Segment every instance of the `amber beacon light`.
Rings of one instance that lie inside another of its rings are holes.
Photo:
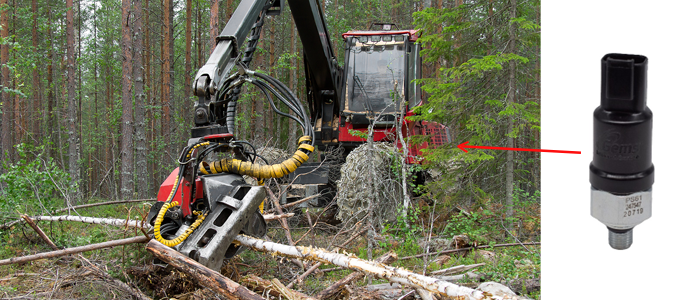
[[[594,112],[594,153],[590,168],[591,198],[591,215],[606,225],[609,232],[609,243],[612,248],[622,250],[629,248],[633,241],[633,228],[651,216],[652,200],[652,185],[654,181],[654,167],[652,163],[652,111],[646,106],[647,72],[648,59],[644,56],[623,54],[607,54],[601,59],[602,69],[601,102]]]

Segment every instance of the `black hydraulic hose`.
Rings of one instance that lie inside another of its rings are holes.
[[[299,110],[299,108],[295,106],[276,90],[271,87],[270,85],[263,81],[252,79],[251,82],[252,83],[262,88],[266,89],[272,93],[282,102],[288,107],[298,116],[303,119],[303,114],[301,114],[301,110]],[[301,126],[304,127],[304,125]]]
[[[252,74],[265,80],[271,83],[285,94],[287,94],[288,98],[293,99],[296,104],[296,107],[301,108],[302,117],[307,124],[305,134],[311,136],[312,140],[312,144],[315,143],[315,134],[313,134],[313,127],[305,111],[302,106],[301,101],[295,96],[293,94],[290,89],[281,82],[275,78],[256,72],[252,72]]]
[[[295,121],[303,128],[304,128],[304,124],[297,118],[289,114],[287,114],[281,111],[275,106],[273,101],[271,97],[270,97],[266,87],[259,81],[255,80],[254,79],[251,83],[261,89],[269,102],[274,111],[278,114],[294,120]],[[291,106],[290,109],[292,109]]]
[[[228,133],[235,135],[235,127],[236,113],[237,103],[241,89],[240,87],[233,88],[231,99],[228,102],[226,110],[226,124]]]
[[[291,90],[278,80],[272,77],[258,72],[253,72],[254,75],[261,78],[266,81],[269,82],[283,94],[288,98],[292,100],[292,102],[296,108],[303,112],[304,112],[304,118],[306,119],[305,113],[301,104],[297,97],[292,94]]]

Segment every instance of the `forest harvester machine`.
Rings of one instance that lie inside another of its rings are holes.
[[[289,176],[304,164],[316,149],[323,151],[331,147],[354,148],[367,141],[352,134],[350,130],[367,131],[368,126],[375,126],[374,140],[394,142],[397,126],[402,126],[403,136],[430,135],[432,142],[409,147],[409,163],[419,163],[417,159],[419,149],[440,145],[447,140],[446,127],[436,123],[396,120],[402,116],[412,116],[413,108],[421,104],[420,88],[415,79],[421,78],[421,60],[416,30],[392,30],[391,24],[379,24],[382,28],[376,31],[351,31],[343,34],[345,55],[344,68],[337,61],[318,0],[295,0],[288,3],[303,46],[306,80],[306,108],[287,86],[277,79],[251,69],[250,65],[266,16],[279,15],[283,10],[284,0],[242,0],[217,39],[217,44],[205,65],[198,72],[192,85],[196,97],[194,123],[188,143],[179,156],[179,165],[161,185],[157,202],[151,209],[147,220],[153,224],[155,239],[214,270],[220,269],[223,260],[234,256],[242,248],[231,243],[239,233],[262,237],[266,232],[266,225],[261,213],[261,206],[265,197],[264,180]],[[252,144],[235,138],[237,103],[244,84],[260,89],[263,98],[278,115],[291,118],[302,128],[303,136],[298,139],[298,148],[292,157],[278,164],[256,163],[264,160]],[[227,154],[230,158],[206,161],[212,153]],[[275,103],[287,105],[289,113],[282,112]],[[254,178],[253,182],[244,180],[244,175]],[[321,180],[329,180],[321,176],[315,176]]]

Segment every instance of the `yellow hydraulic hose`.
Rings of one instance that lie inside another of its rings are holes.
[[[156,240],[169,247],[173,247],[179,244],[187,238],[204,220],[207,214],[203,214],[200,212],[192,212],[197,215],[198,215],[197,220],[182,234],[174,239],[170,240],[165,239],[161,234],[160,227],[164,218],[165,214],[169,208],[179,205],[179,202],[170,202],[179,185],[181,179],[179,176],[175,178],[175,182],[167,199],[169,199],[161,208],[154,222],[154,236]],[[205,142],[194,145],[187,154],[186,159],[190,159],[192,153],[196,148],[209,145],[209,142]]]
[[[192,212],[198,216],[196,221],[186,229],[184,233],[174,239],[170,240],[163,238],[160,231],[160,226],[165,214],[169,208],[177,206],[179,202],[172,202],[163,205],[156,219],[154,227],[154,236],[156,240],[165,245],[169,247],[173,247],[183,242],[203,221],[207,215],[197,211]]]
[[[309,157],[306,153],[312,153],[315,147],[304,142],[311,142],[311,137],[304,136],[299,139],[299,145],[297,150],[292,157],[279,164],[271,165],[262,165],[236,159],[224,159],[210,163],[201,162],[199,166],[200,172],[204,174],[232,173],[251,176],[259,179],[280,178],[295,171],[300,165],[307,161]]]

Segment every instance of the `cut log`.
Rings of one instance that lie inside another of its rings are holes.
[[[22,263],[42,259],[59,257],[72,254],[95,250],[134,243],[142,243],[147,242],[150,238],[143,236],[135,237],[89,245],[42,253],[31,255],[0,260],[0,266],[3,265]]]
[[[263,300],[264,298],[252,292],[245,287],[204,266],[155,240],[151,240],[147,245],[146,249],[161,260],[184,272],[197,279],[198,284],[210,288],[228,299],[248,299]]]
[[[349,284],[364,277],[364,274],[360,272],[353,272],[344,278],[325,289],[317,294],[317,298],[322,299],[329,299],[341,292],[344,287]],[[389,264],[394,262],[397,258],[397,254],[393,252],[388,252],[383,255],[376,260],[378,263],[385,264]]]

